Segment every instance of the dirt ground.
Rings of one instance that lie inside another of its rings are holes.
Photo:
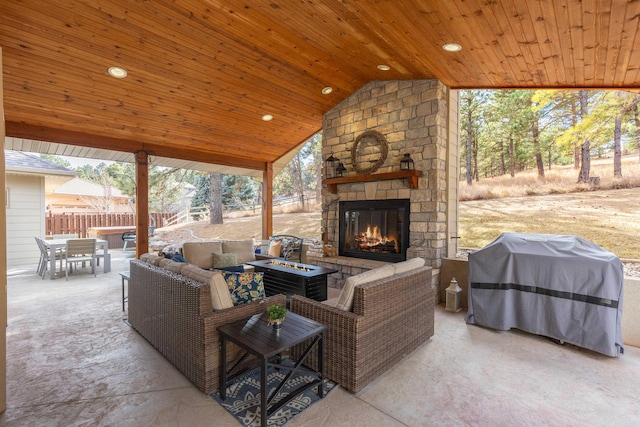
[[[612,252],[621,258],[640,259],[640,188],[628,189],[511,198],[460,202],[460,247],[480,248],[492,241],[505,231],[551,234],[572,234],[591,241]]]

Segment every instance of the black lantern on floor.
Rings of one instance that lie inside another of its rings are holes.
[[[325,178],[332,178],[335,176],[337,168],[339,163],[339,159],[334,156],[332,152],[331,154],[325,161]]]
[[[415,169],[415,167],[413,159],[411,158],[409,153],[405,153],[403,158],[401,159],[400,164],[400,170],[411,170]]]
[[[341,161],[338,165],[338,166],[336,169],[336,177],[342,177],[347,171],[346,167],[344,166],[342,162]]]

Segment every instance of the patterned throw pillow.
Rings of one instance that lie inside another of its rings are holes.
[[[256,300],[264,299],[265,295],[263,281],[263,273],[242,273],[222,272],[228,287],[234,305],[250,302]]]

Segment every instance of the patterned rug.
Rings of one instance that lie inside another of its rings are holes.
[[[261,419],[260,414],[260,371],[258,367],[239,378],[227,388],[226,402],[221,401],[219,393],[210,395],[244,426],[260,426]],[[301,393],[269,417],[267,426],[283,426],[298,414],[321,399],[316,394],[317,386]],[[297,372],[292,376],[276,398],[271,403],[277,403],[282,396],[287,396],[289,391],[297,388],[301,385],[310,382],[315,378],[311,375]],[[269,367],[267,373],[269,392],[270,397],[276,387],[286,376],[287,370],[276,371],[274,367]],[[324,385],[324,397],[338,385],[326,379]]]

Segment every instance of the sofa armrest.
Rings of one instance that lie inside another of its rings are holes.
[[[219,341],[219,334],[217,330],[218,327],[224,325],[248,318],[254,315],[265,311],[267,306],[278,304],[286,306],[286,296],[282,294],[277,294],[259,301],[254,301],[249,303],[241,304],[222,310],[216,310],[203,317],[206,332],[205,337],[205,345],[213,341]]]
[[[356,330],[358,323],[362,320],[362,316],[330,306],[321,302],[310,299],[300,295],[292,295],[290,301],[290,310],[295,313],[324,324],[330,329],[333,327],[352,332]]]
[[[390,322],[392,317],[400,311],[406,311],[411,307],[429,305],[433,306],[436,289],[432,284],[432,267],[421,267],[416,269],[371,282],[356,286],[354,292],[353,307],[352,311],[363,316],[369,321],[386,323]]]

